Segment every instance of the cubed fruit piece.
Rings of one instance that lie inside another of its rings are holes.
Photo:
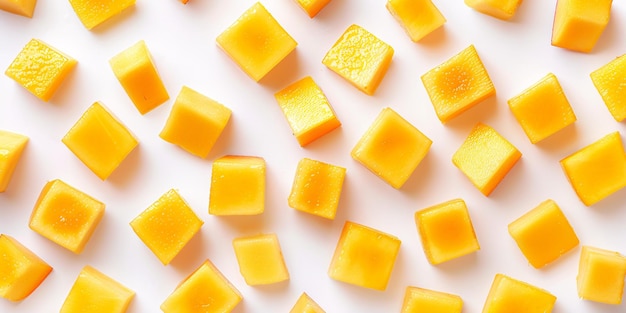
[[[500,19],[504,20],[508,20],[512,18],[515,14],[519,6],[522,2],[522,0],[465,0],[465,4],[477,11],[494,17]]]
[[[233,246],[241,273],[247,284],[251,286],[271,284],[289,280],[289,274],[285,264],[277,235],[273,234],[263,234],[233,239]]]
[[[463,305],[463,300],[459,296],[451,294],[409,286],[406,290],[401,313],[418,313],[422,312],[435,313],[461,313]]]
[[[162,304],[159,308],[165,313],[223,313],[230,312],[241,302],[243,298],[241,294],[222,274],[208,259],[202,265],[180,283],[173,292]]]
[[[69,56],[58,50],[37,39],[32,39],[25,46],[9,66],[5,72],[6,75],[14,80],[34,95],[44,101],[49,101],[61,84],[76,65],[77,61]]]
[[[81,271],[64,302],[59,313],[80,313],[84,312],[97,313],[125,313],[136,292],[129,289],[113,279],[90,266],[85,266]]]
[[[135,138],[125,126],[100,103],[96,102],[84,112],[82,116],[63,138],[62,141],[82,162],[102,180],[107,179],[112,173],[138,144]]]
[[[129,7],[135,5],[135,0],[69,0],[76,14],[82,23],[87,29],[91,29],[97,26],[113,17]]]
[[[294,135],[302,147],[317,139],[327,133],[341,126],[340,122],[337,118],[331,106],[323,92],[311,77],[306,77],[292,84],[275,94],[276,99],[290,126]]]
[[[218,36],[216,40],[218,46],[222,48],[231,59],[238,64],[241,69],[254,80],[258,82],[295,49],[298,44],[285,30],[267,10],[260,2],[257,2],[240,16],[237,21]]]
[[[582,0],[558,0],[557,2],[552,31],[552,45],[567,49],[586,53],[591,52],[604,30],[609,21],[612,2],[614,0],[598,0],[594,1]]]
[[[479,122],[473,129],[470,134],[461,146],[454,154],[452,160],[453,164],[460,169],[481,192],[486,196],[490,194],[522,156],[520,151],[491,127]]]
[[[412,41],[417,42],[427,35],[439,28],[446,22],[445,18],[433,3],[432,0],[388,0],[386,6],[388,10],[400,24],[411,39]]]
[[[436,113],[441,122],[445,123],[456,117],[489,97],[495,95],[496,91],[494,86],[474,46],[470,46],[448,60],[424,74],[421,78],[424,85],[434,107]]]
[[[36,0],[0,0],[0,10],[4,10],[4,11],[20,15],[31,18],[33,15],[36,3]]]
[[[303,158],[298,165],[293,185],[288,200],[289,206],[297,210],[333,220],[335,218],[339,200],[346,172],[345,168],[306,158]]]
[[[430,263],[435,265],[478,251],[480,248],[470,217],[468,210],[464,201],[460,199],[456,199],[433,206],[415,213],[415,220],[421,240],[424,251]]]
[[[296,0],[297,2],[308,15],[310,18],[314,18],[331,0]]]
[[[565,216],[556,203],[552,200],[546,200],[536,207],[508,225],[509,234],[513,237],[522,252],[532,266],[536,268],[540,268],[554,261],[564,254],[576,247],[579,243],[578,237]]]
[[[296,303],[292,308],[289,313],[325,313],[325,311],[311,298],[305,293],[302,293]]]
[[[264,158],[248,156],[225,156],[218,159],[213,162],[209,202],[209,214],[218,215],[255,215],[263,213],[265,205],[265,163]]]
[[[622,55],[603,66],[590,74],[593,83],[597,89],[609,111],[615,120],[620,122],[626,119],[626,55]]]
[[[551,312],[556,301],[556,297],[544,290],[526,283],[498,273],[495,277],[483,308],[483,313],[547,313]]]
[[[169,99],[169,95],[162,81],[145,42],[142,40],[110,59],[109,63],[115,75],[125,91],[141,114],[146,114],[164,102]]]
[[[322,61],[324,65],[345,79],[360,90],[369,95],[373,95],[386,73],[391,63],[394,52],[393,48],[363,28],[357,25],[351,25],[347,29],[326,54]]]
[[[344,225],[340,238],[337,245],[328,271],[329,276],[333,279],[358,286],[382,291],[386,289],[389,280],[400,248],[401,242],[398,238],[366,226],[361,225],[353,222],[347,221]]]
[[[207,156],[211,150],[229,121],[231,114],[231,110],[223,105],[207,97],[188,87],[183,86],[172,107],[170,114],[164,127],[160,134],[161,138],[171,143],[179,146],[190,153],[203,158]]]
[[[52,270],[52,267],[15,239],[7,235],[0,234],[0,297],[13,301],[21,301],[27,297],[42,283]]]
[[[622,297],[624,289],[624,282],[626,275],[626,257],[616,252],[587,246],[583,246],[580,258],[579,269],[577,279],[578,296],[583,299],[602,303],[618,305],[622,303]]]
[[[29,139],[29,138],[23,135],[14,133],[8,131],[0,130],[0,192],[4,192],[7,188],[22,153]]]
[[[585,205],[590,206],[605,198],[626,186],[626,156],[619,132],[614,132],[583,148],[563,159],[560,162],[565,173],[569,181],[579,198]]]
[[[370,127],[357,143],[351,152],[352,157],[393,187],[397,189],[402,187],[428,152],[430,148],[432,141],[411,124],[390,108],[384,108]]]

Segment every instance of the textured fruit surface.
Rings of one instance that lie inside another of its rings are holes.
[[[121,12],[125,9],[135,4],[135,0],[69,0],[69,1],[80,20],[87,29],[91,29],[108,20]]]
[[[125,313],[132,299],[134,298],[135,292],[90,266],[85,266],[81,271],[64,302],[59,313],[79,313],[83,312],[98,313]]]
[[[623,55],[614,59],[605,65],[590,74],[590,76],[594,84],[601,96],[610,113],[616,121],[620,122],[626,119],[626,55]]]
[[[290,195],[288,201],[289,206],[298,210],[326,218],[331,219],[335,218],[341,192],[346,173],[346,169],[342,167],[329,164],[307,158],[303,158],[298,164],[296,174]]]
[[[52,270],[52,267],[35,254],[12,237],[4,234],[0,234],[0,297],[13,301],[21,301],[30,295],[46,278]]]
[[[485,304],[482,313],[544,313],[551,312],[556,301],[556,297],[546,291],[526,283],[501,274],[497,274],[494,279]]]

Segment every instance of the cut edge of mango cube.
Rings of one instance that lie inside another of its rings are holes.
[[[0,10],[19,15],[29,18],[33,18],[34,11],[36,6],[37,0],[14,1],[8,0],[0,0]]]
[[[626,276],[626,257],[616,251],[612,251],[589,246],[583,246],[580,256],[578,273],[577,278],[577,286],[578,296],[582,299],[606,304],[617,305],[621,304],[624,288],[624,279]]]
[[[386,8],[402,27],[406,33],[413,42],[418,42],[422,39],[443,26],[447,21],[443,15],[431,0],[388,0],[386,4]]]
[[[0,193],[5,192],[9,185],[16,168],[21,158],[23,152],[30,138],[24,135],[3,130],[0,130]]]
[[[508,0],[500,1],[478,0],[464,0],[465,4],[475,10],[479,12],[505,21],[509,20],[513,18],[518,8],[521,4],[523,0]]]
[[[7,299],[14,302],[22,301],[32,294],[43,282],[48,276],[52,272],[53,268],[36,254],[13,237],[6,234],[0,234],[0,271],[3,275],[2,284],[0,291],[0,297]],[[27,267],[19,269],[13,268],[8,268],[8,265],[21,265]],[[22,264],[18,264],[16,258],[22,259]],[[7,281],[12,278],[8,274],[13,274],[13,282]],[[8,269],[9,273],[5,272]]]

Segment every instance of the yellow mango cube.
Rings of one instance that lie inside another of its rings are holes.
[[[402,187],[428,152],[430,148],[432,141],[411,124],[390,108],[384,108],[366,132],[352,149],[351,156],[394,188],[398,189]]]
[[[192,154],[203,158],[207,156],[211,150],[229,121],[231,114],[231,110],[223,105],[207,97],[188,87],[183,86],[172,107],[170,114],[164,127],[160,134],[161,138],[173,144],[175,144]]]
[[[82,23],[87,29],[91,29],[110,19],[124,10],[129,7],[135,5],[136,0],[69,0],[71,6]]]
[[[285,264],[277,235],[273,234],[263,234],[233,239],[233,246],[241,273],[247,284],[251,286],[271,284],[289,280],[289,273]]]
[[[296,1],[300,6],[308,15],[310,18],[314,18],[331,0],[296,0]]]
[[[35,205],[30,218],[29,227],[36,232],[59,245],[77,254],[81,253],[103,216],[105,211],[105,204],[78,190],[62,181],[58,179],[48,182],[43,188]]]
[[[12,62],[4,73],[14,80],[38,98],[44,101],[49,101],[61,84],[77,64],[76,60],[49,45],[37,39],[31,39]]]
[[[180,283],[173,292],[162,304],[159,308],[165,313],[220,313],[231,312],[243,299],[242,295],[210,261],[206,260],[202,265]]]
[[[428,94],[438,117],[442,123],[446,123],[484,100],[496,94],[495,88],[474,46],[470,46],[438,66],[432,69],[422,76],[421,79]]]
[[[335,218],[339,200],[346,172],[345,168],[306,158],[303,158],[298,164],[295,179],[288,200],[289,206],[297,210],[333,220]]]
[[[465,0],[465,4],[477,11],[494,17],[500,19],[504,20],[508,20],[512,18],[515,14],[519,6],[522,2],[522,0]]]
[[[302,147],[335,129],[341,126],[340,122],[337,118],[328,100],[321,89],[310,76],[308,76],[292,84],[275,94],[276,99],[290,126],[294,135]]]
[[[374,35],[358,25],[351,25],[347,29],[326,54],[322,61],[323,64],[366,94],[373,95],[386,73],[391,63],[394,52],[392,47],[378,38]]]
[[[264,158],[248,156],[225,156],[218,159],[213,163],[209,202],[209,214],[216,215],[255,215],[263,213],[265,205],[265,163]]]
[[[460,199],[455,199],[415,212],[415,220],[421,240],[423,248],[427,258],[431,264],[435,265],[478,251],[480,248],[468,210],[464,201]]]
[[[12,237],[4,234],[0,234],[0,278],[0,297],[13,301],[21,301],[30,295],[47,277],[53,268],[30,250]]]
[[[312,299],[305,293],[302,293],[298,299],[296,303],[292,308],[289,313],[325,313],[325,311]]]
[[[4,192],[7,188],[22,153],[29,139],[27,136],[7,131],[0,130],[0,192]]]
[[[129,289],[120,283],[90,266],[85,266],[79,274],[61,308],[60,313],[79,313],[83,312],[98,313],[125,313],[131,301],[135,297],[135,292]]]
[[[257,2],[240,16],[237,21],[228,28],[217,37],[216,41],[219,47],[248,75],[253,79],[258,82],[295,49],[298,44],[285,30],[267,10],[260,2]]]
[[[558,0],[557,2],[552,31],[552,37],[551,41],[552,45],[567,49],[586,53],[591,52],[609,22],[612,0],[598,0],[594,1],[582,0]]]
[[[546,200],[536,207],[508,225],[509,234],[513,237],[522,252],[532,266],[536,268],[541,268],[557,259],[562,255],[573,249],[579,244],[579,240],[571,225],[557,204],[552,200]]]
[[[463,300],[459,296],[447,293],[415,287],[409,286],[406,290],[401,313],[418,313],[422,312],[435,313],[461,313],[463,305]]]
[[[96,102],[85,111],[81,117],[68,132],[63,138],[62,141],[88,168],[102,180],[106,180],[138,144],[137,140],[128,129],[99,102]]]
[[[556,297],[548,292],[544,290],[521,281],[512,278],[502,274],[497,274],[495,277],[483,308],[482,313],[544,313],[551,312],[556,301]]]
[[[401,243],[399,239],[394,236],[384,233],[375,229],[352,222],[347,221],[344,225],[340,238],[337,245],[328,271],[328,275],[335,280],[363,287],[381,291],[385,290],[389,281]]]
[[[565,158],[560,161],[562,167],[569,181],[579,198],[585,205],[590,206],[605,198],[626,186],[626,156],[619,132],[614,132],[607,135],[595,142],[581,149]]]
[[[486,196],[492,192],[521,157],[522,155],[520,151],[491,127],[482,123],[478,123],[461,146],[454,154],[452,158],[453,164],[463,172],[470,180],[474,186]]]
[[[624,280],[626,276],[626,257],[616,252],[588,246],[583,246],[581,253],[577,281],[577,288],[579,297],[583,299],[603,303],[617,305],[621,304],[624,287]]]
[[[591,73],[590,76],[594,85],[600,94],[609,111],[615,120],[619,122],[623,121],[626,117],[626,54],[614,59],[605,65]]]
[[[0,0],[0,9],[11,13],[20,15],[31,18],[33,15],[36,4],[36,0]]]
[[[446,22],[445,18],[431,0],[388,0],[386,6],[388,10],[401,25],[412,41],[417,42],[427,35],[439,28]]]

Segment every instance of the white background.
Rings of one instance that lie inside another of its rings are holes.
[[[615,0],[610,23],[592,53],[586,55],[550,46],[555,0],[524,0],[513,20],[506,22],[473,11],[460,0],[434,0],[449,22],[419,43],[413,43],[386,9],[384,0],[333,0],[315,19],[310,19],[293,0],[263,0],[263,4],[297,41],[299,47],[258,84],[248,77],[215,45],[215,38],[255,1],[192,0],[186,6],[174,0],[137,0],[137,5],[90,32],[82,26],[68,1],[39,0],[32,20],[0,11],[0,68],[3,72],[30,38],[38,38],[77,59],[79,63],[49,103],[42,102],[6,76],[0,74],[0,128],[28,135],[30,139],[7,192],[0,194],[0,233],[12,235],[54,267],[54,271],[28,299],[16,304],[0,298],[0,312],[57,312],[82,267],[89,264],[137,292],[128,312],[159,312],[159,306],[178,283],[209,257],[246,298],[234,312],[288,312],[304,290],[328,312],[399,312],[406,287],[411,285],[458,294],[464,299],[464,313],[480,312],[495,273],[503,273],[548,290],[558,297],[554,312],[624,312],[626,305],[610,306],[579,300],[575,289],[580,246],[542,270],[531,268],[507,232],[507,224],[546,199],[554,199],[561,207],[584,244],[626,253],[626,214],[624,189],[592,207],[585,207],[574,194],[563,173],[558,160],[613,131],[624,131],[624,124],[612,120],[588,74],[626,51],[626,4]],[[350,158],[350,150],[380,111],[389,105],[434,141],[431,150],[401,190],[395,190]],[[28,229],[28,220],[37,196],[47,181],[59,178],[107,204],[105,215],[83,253],[77,256]],[[360,288],[329,279],[326,272],[345,220],[357,222],[399,237],[403,242],[386,292]],[[498,94],[445,125],[439,123],[419,76],[474,43],[496,87]],[[100,181],[60,142],[63,136],[92,102],[101,101],[139,138],[139,146],[106,181]],[[262,156],[267,161],[267,197],[265,214],[251,217],[214,217],[207,213],[212,160],[226,154]],[[158,138],[175,98],[184,84],[232,108],[233,117],[207,159],[197,158]],[[128,223],[170,188],[176,188],[206,224],[170,265],[164,267],[132,231]],[[392,64],[374,96],[366,96],[320,63],[324,54],[349,25],[356,22],[396,49]],[[434,267],[429,264],[424,255],[413,218],[414,211],[455,198],[465,199],[482,249],[478,252]],[[451,156],[479,120],[493,127],[522,151],[523,157],[488,198],[482,195],[451,162]],[[535,146],[531,144],[508,109],[506,101],[550,72],[558,77],[579,121]],[[306,75],[311,75],[327,95],[343,126],[304,148],[299,147],[272,94]],[[304,156],[348,168],[336,220],[330,221],[293,210],[286,204],[297,163]],[[107,60],[143,38],[148,46],[172,99],[144,116],[139,114],[113,75]],[[248,287],[240,275],[231,243],[234,237],[275,231],[279,238],[291,278],[288,282],[262,287]]]

